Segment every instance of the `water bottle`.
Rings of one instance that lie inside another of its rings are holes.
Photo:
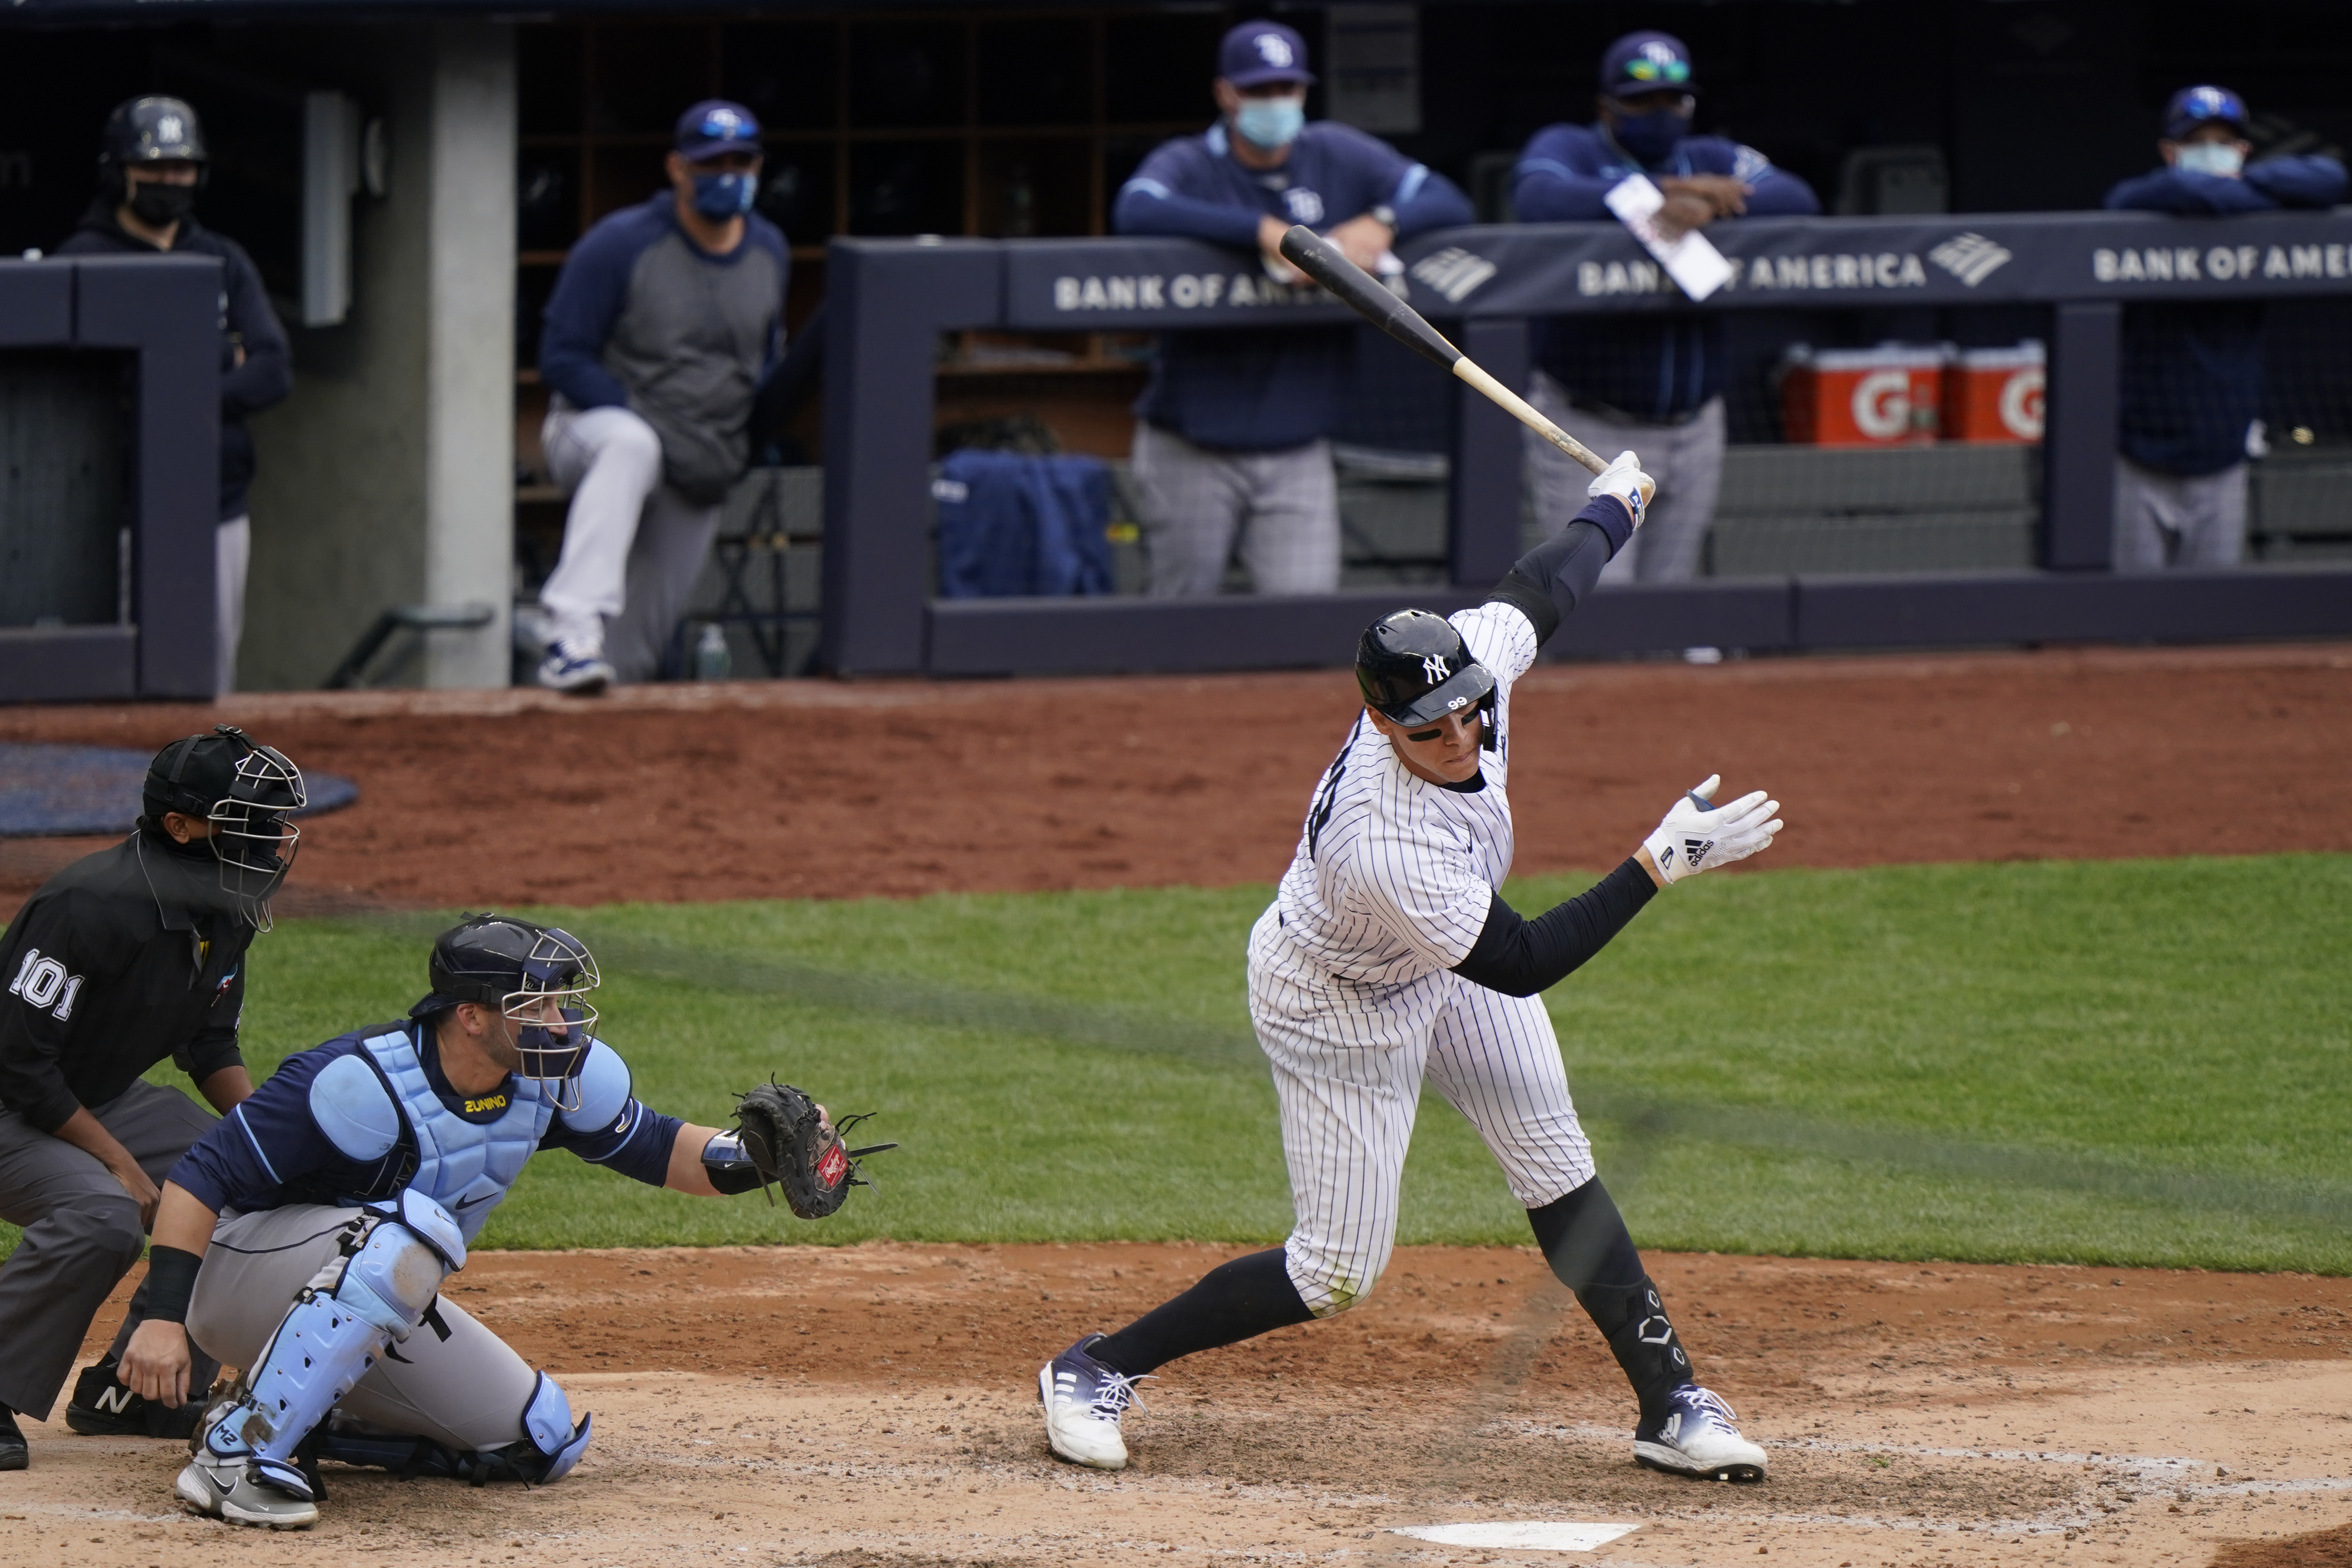
[[[697,681],[727,679],[731,672],[731,655],[723,628],[718,623],[705,623],[696,642],[693,658],[693,676]]]

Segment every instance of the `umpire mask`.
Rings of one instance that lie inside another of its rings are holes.
[[[152,762],[142,789],[142,805],[158,831],[167,812],[208,821],[213,831],[206,841],[216,864],[218,884],[238,917],[262,932],[273,928],[269,900],[289,873],[298,851],[300,832],[290,817],[307,805],[307,790],[299,769],[278,751],[253,741],[236,726],[221,724],[211,734],[190,736],[165,748]]]

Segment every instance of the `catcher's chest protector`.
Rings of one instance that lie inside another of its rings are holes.
[[[509,1079],[511,1101],[506,1113],[492,1122],[475,1124],[450,1111],[432,1089],[417,1051],[404,1031],[370,1038],[364,1045],[392,1087],[404,1120],[416,1139],[418,1166],[407,1185],[433,1199],[456,1218],[468,1245],[476,1238],[488,1217],[517,1179],[556,1114],[539,1081],[520,1078]]]

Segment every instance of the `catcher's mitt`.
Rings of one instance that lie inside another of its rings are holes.
[[[849,1150],[842,1135],[872,1113],[851,1116],[827,1126],[813,1100],[801,1089],[772,1081],[756,1086],[741,1097],[734,1111],[743,1152],[761,1176],[763,1192],[771,1182],[782,1188],[786,1203],[796,1215],[808,1220],[827,1217],[840,1207],[850,1186],[864,1184],[857,1160],[898,1146],[892,1142]]]

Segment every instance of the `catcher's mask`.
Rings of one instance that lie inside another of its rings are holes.
[[[159,832],[163,815],[173,812],[210,822],[212,832],[208,841],[218,867],[218,882],[239,917],[263,932],[273,926],[268,901],[292,868],[301,832],[289,818],[307,805],[307,790],[299,769],[276,749],[256,742],[235,726],[221,723],[209,734],[189,736],[166,747],[153,759],[142,787],[142,806]]]
[[[1442,616],[1412,608],[1386,616],[1368,627],[1360,639],[1355,666],[1365,703],[1392,721],[1409,728],[1428,725],[1475,704],[1483,721],[1481,747],[1495,749],[1496,684],[1491,672],[1474,658],[1457,629]]]
[[[578,1110],[582,1098],[578,1075],[585,1062],[599,1014],[586,997],[601,983],[596,964],[583,943],[566,931],[513,917],[487,913],[469,917],[437,938],[428,964],[433,992],[410,1011],[420,1017],[465,1001],[494,1008],[511,1024],[520,1062],[515,1074],[550,1086],[547,1098],[560,1110]]]

